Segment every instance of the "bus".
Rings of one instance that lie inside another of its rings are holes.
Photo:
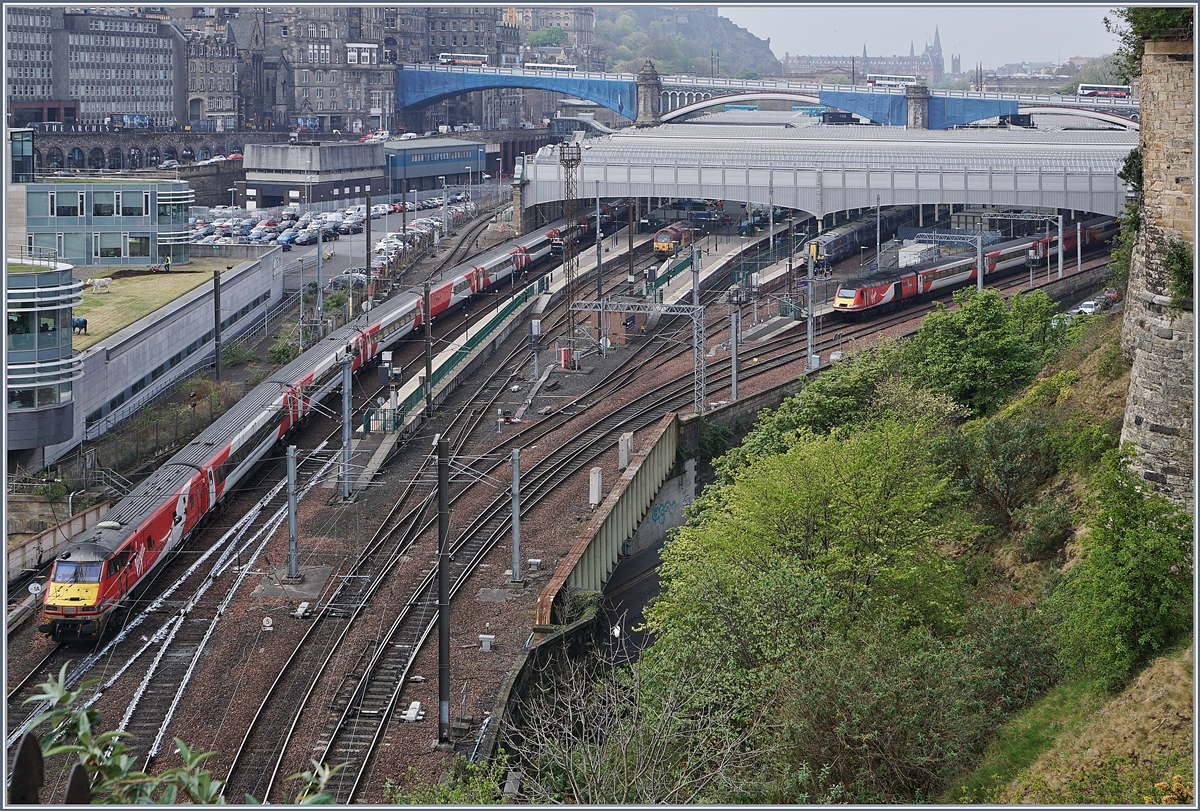
[[[488,66],[488,56],[485,54],[468,54],[442,53],[438,55],[438,64],[449,65],[476,66]]]
[[[530,62],[522,65],[522,68],[528,70],[551,70],[573,72],[577,70],[577,65],[571,65],[548,63],[538,63]]]
[[[754,104],[724,104],[724,111],[728,112],[731,111],[758,111],[759,109],[758,105]]]
[[[866,85],[873,85],[883,87],[903,88],[917,83],[918,79],[914,76],[874,74],[867,74],[866,81]]]
[[[1128,98],[1131,94],[1131,87],[1126,85],[1079,84],[1076,95],[1079,97],[1095,97]]]

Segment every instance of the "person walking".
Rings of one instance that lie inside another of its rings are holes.
[[[170,272],[171,268],[171,258],[169,255],[165,257],[164,264],[164,268],[166,272]]]

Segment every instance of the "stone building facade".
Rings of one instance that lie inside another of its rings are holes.
[[[1133,362],[1121,441],[1134,443],[1138,456],[1133,468],[1173,502],[1191,509],[1194,504],[1194,310],[1192,301],[1171,301],[1168,290],[1168,274],[1159,261],[1156,246],[1173,237],[1195,244],[1194,221],[1194,90],[1193,41],[1146,41],[1141,80],[1143,179],[1142,227],[1134,248],[1123,323],[1122,347]]]

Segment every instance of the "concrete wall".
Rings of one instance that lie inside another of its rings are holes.
[[[1157,245],[1166,238],[1182,238],[1194,246],[1194,74],[1192,41],[1147,41],[1140,84],[1142,121],[1143,185],[1142,226],[1133,253],[1122,335],[1122,346],[1133,362],[1121,441],[1134,443],[1139,457],[1133,468],[1170,500],[1191,510],[1194,503],[1194,399],[1194,302],[1169,299],[1168,274],[1159,261]]]
[[[72,441],[46,448],[46,463],[63,456],[85,438],[85,417],[169,359],[189,343],[213,329],[213,285],[210,281],[86,350],[83,361],[83,378],[75,384],[75,426]],[[276,308],[283,299],[283,252],[276,250],[262,257],[241,262],[231,271],[222,274],[221,304],[223,313],[233,314],[268,290],[271,296],[227,328],[221,337],[225,343],[249,328],[263,324],[264,310]],[[116,415],[130,414],[159,392],[186,377],[205,358],[213,355],[211,343],[197,351],[121,406]],[[112,414],[100,422],[105,429],[112,419]],[[91,437],[102,432],[94,427]]]
[[[694,501],[696,493],[695,460],[690,458],[685,462],[683,472],[665,481],[653,501],[649,512],[637,529],[626,553],[631,556],[662,543],[666,538],[668,529],[683,526],[686,521],[683,509]]]
[[[7,576],[9,583],[40,567],[43,562],[53,558],[70,543],[72,538],[95,524],[111,505],[106,500],[72,517],[68,520],[23,541],[10,543],[7,550]],[[60,514],[65,514],[67,510],[66,500],[59,500]],[[12,495],[8,506],[12,509]]]

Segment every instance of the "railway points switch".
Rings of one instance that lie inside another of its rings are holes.
[[[480,642],[481,652],[490,652],[492,649],[492,644],[495,639],[495,635],[487,634],[478,635]]]
[[[530,571],[537,571],[541,563],[541,559],[528,559],[527,563]]]
[[[414,701],[409,705],[408,709],[401,714],[401,719],[403,722],[412,723],[423,719],[425,714],[421,707],[421,701]]]

